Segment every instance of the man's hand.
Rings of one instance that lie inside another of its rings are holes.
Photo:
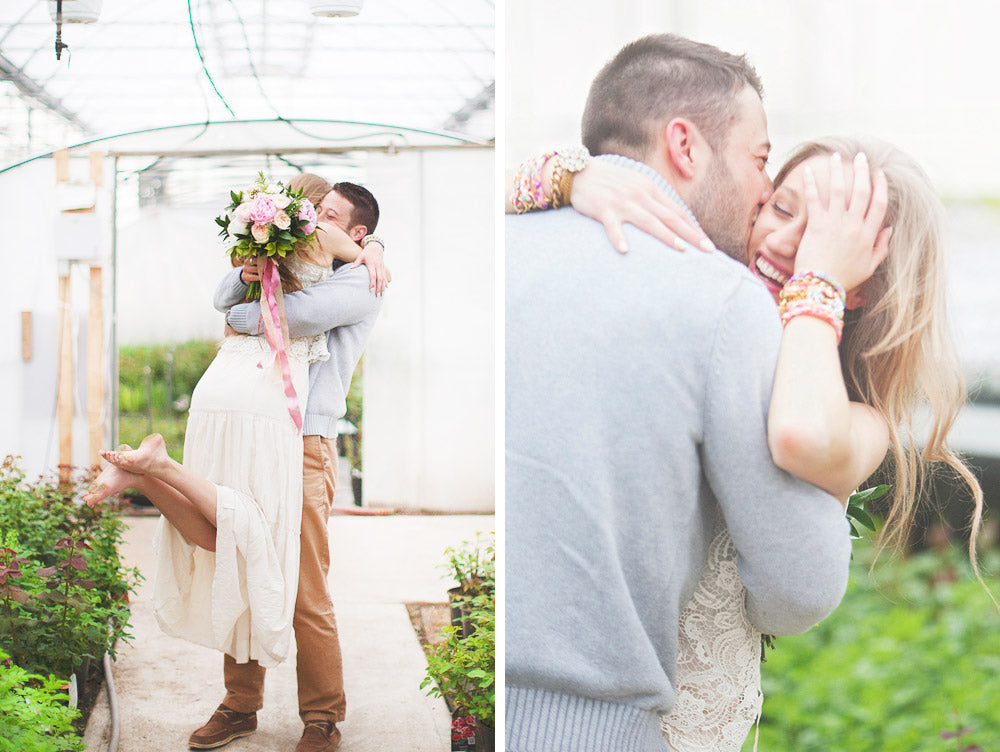
[[[249,258],[244,262],[240,277],[242,282],[247,285],[249,285],[254,282],[260,282],[261,278],[257,268],[256,258]]]

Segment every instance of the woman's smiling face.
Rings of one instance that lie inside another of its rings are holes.
[[[764,282],[772,296],[777,300],[780,290],[795,271],[794,262],[806,226],[808,215],[804,191],[804,173],[807,165],[814,173],[821,201],[825,204],[829,199],[830,171],[830,159],[826,154],[809,158],[791,170],[781,184],[775,186],[774,192],[767,203],[761,208],[750,236],[747,262],[752,273]],[[845,184],[849,186],[853,183],[853,169],[848,161],[845,171]]]

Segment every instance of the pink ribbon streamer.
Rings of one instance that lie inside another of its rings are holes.
[[[265,335],[271,350],[271,357],[257,366],[264,367],[277,361],[280,367],[289,413],[299,433],[301,433],[303,423],[296,392],[292,381],[289,362],[283,335],[283,329],[277,296],[280,292],[280,280],[276,266],[271,259],[267,257],[261,277],[262,294],[261,302],[265,323]]]

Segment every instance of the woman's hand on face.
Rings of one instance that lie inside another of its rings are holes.
[[[854,159],[853,168],[854,180],[849,192],[847,188],[846,169],[839,154],[835,153],[830,157],[830,177],[829,200],[825,206],[818,191],[814,173],[809,165],[804,165],[804,193],[808,214],[807,224],[795,260],[795,271],[821,271],[836,280],[848,291],[855,289],[870,278],[887,254],[892,228],[882,228],[888,203],[887,179],[880,169],[872,178],[866,155],[860,152]]]
[[[366,244],[353,263],[351,269],[362,265],[366,267],[369,273],[370,281],[370,290],[374,291],[377,296],[381,296],[391,281],[391,273],[384,263],[384,249],[381,242],[377,240],[372,240]]]
[[[628,247],[622,228],[623,223],[630,223],[672,247],[682,251],[692,246],[707,251],[715,250],[715,246],[705,233],[692,222],[681,207],[658,188],[652,179],[633,170],[594,159],[574,177],[571,193],[571,204],[577,211],[602,223],[614,247],[621,253],[627,253]]]

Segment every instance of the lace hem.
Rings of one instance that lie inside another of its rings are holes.
[[[763,697],[760,688],[760,634],[749,621],[745,611],[745,591],[737,569],[735,548],[727,531],[721,530],[711,542],[705,567],[695,591],[680,617],[676,683],[676,700],[671,712],[660,720],[665,739],[675,752],[739,752],[760,712]]]

